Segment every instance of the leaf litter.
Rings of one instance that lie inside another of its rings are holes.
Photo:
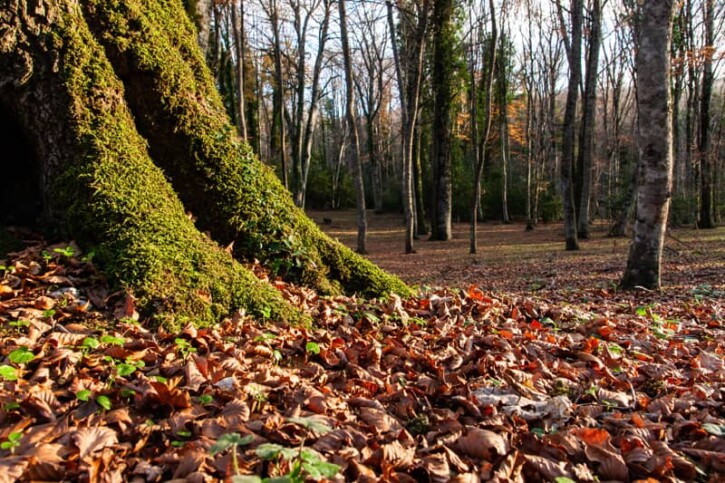
[[[209,329],[187,326],[178,335],[140,325],[132,294],[110,293],[103,279],[73,245],[43,246],[38,243],[5,261],[0,286],[0,482],[40,480],[126,481],[253,481],[286,476],[288,481],[679,481],[721,481],[725,475],[725,364],[725,306],[721,294],[683,292],[665,303],[653,293],[630,294],[598,289],[579,294],[583,303],[571,304],[572,293],[547,292],[545,299],[519,295],[490,295],[477,288],[423,290],[414,298],[365,301],[354,297],[321,297],[312,291],[277,281],[272,282],[289,301],[314,316],[313,328],[261,324],[240,313]]]

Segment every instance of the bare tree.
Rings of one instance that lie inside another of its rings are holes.
[[[391,33],[393,51],[401,105],[402,131],[403,185],[403,203],[406,227],[405,232],[405,253],[414,253],[413,243],[415,219],[413,181],[413,156],[414,134],[418,114],[420,98],[420,90],[430,5],[430,0],[423,0],[412,5],[417,12],[401,12],[402,21],[410,24],[406,30],[414,32],[406,45],[405,54],[405,59],[402,59],[396,34],[392,0],[386,0],[388,25]]]
[[[475,76],[471,76],[472,80],[473,104],[475,108],[477,101],[477,93],[480,89],[483,94],[483,112],[482,131],[478,130],[477,113],[474,107],[472,135],[475,152],[475,166],[471,207],[471,218],[469,251],[472,255],[477,253],[477,225],[481,194],[481,183],[484,163],[486,156],[486,146],[490,134],[492,117],[491,112],[493,79],[496,62],[496,50],[498,34],[495,9],[493,0],[489,0],[489,10],[490,30],[487,41],[488,49],[485,53],[485,66],[479,87],[475,83]],[[478,41],[484,45],[485,34],[481,31]]]
[[[651,289],[660,287],[660,267],[671,194],[673,157],[672,142],[670,67],[673,0],[649,0],[640,4],[638,31],[638,49],[636,54],[637,76],[637,102],[639,134],[639,155],[637,199],[637,215],[626,268],[620,286],[630,289],[639,286]]]
[[[575,157],[575,131],[577,102],[581,77],[581,55],[582,21],[583,0],[571,0],[570,16],[571,36],[567,35],[567,30],[562,6],[560,0],[556,0],[569,64],[569,77],[564,119],[562,147],[562,156],[560,168],[560,178],[565,228],[566,250],[579,250],[579,245],[577,236],[576,213],[574,194],[574,186],[573,169]]]
[[[578,202],[578,238],[589,239],[589,230],[593,164],[595,148],[594,143],[594,134],[596,126],[597,92],[597,82],[601,41],[601,20],[603,3],[606,4],[606,0],[591,0],[588,43],[583,110],[581,132],[581,140],[578,158],[579,197]]]
[[[345,0],[338,0],[339,17],[341,38],[344,62],[346,91],[346,108],[347,128],[350,134],[352,145],[350,166],[355,180],[358,233],[357,242],[357,251],[362,254],[366,253],[366,234],[367,228],[364,181],[360,159],[360,147],[355,112],[355,93],[352,63],[347,25],[347,18]]]

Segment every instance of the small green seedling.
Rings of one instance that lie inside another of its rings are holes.
[[[80,401],[86,402],[89,401],[90,395],[93,392],[87,389],[83,389],[78,391],[75,394],[76,398]]]
[[[105,395],[100,395],[96,397],[96,403],[102,408],[107,411],[111,410],[112,406],[112,403],[109,397]]]
[[[20,441],[22,438],[22,432],[11,432],[8,436],[7,441],[0,443],[0,448],[8,450],[13,454],[14,454],[16,448],[20,445]]]
[[[240,472],[237,455],[237,448],[241,446],[248,445],[254,439],[252,435],[241,436],[239,433],[229,433],[221,436],[214,445],[211,446],[210,450],[210,454],[214,456],[231,448],[232,467],[237,476]]]
[[[14,328],[19,329],[22,327],[28,327],[30,326],[30,322],[25,320],[18,320],[16,321],[12,321],[8,322],[8,325]]]
[[[8,381],[16,381],[18,378],[17,369],[11,366],[7,365],[0,365],[0,377]]]
[[[183,360],[186,360],[191,354],[196,352],[196,348],[192,346],[190,342],[185,339],[181,338],[176,338],[175,343],[176,347],[180,354]]]
[[[108,335],[103,335],[100,340],[100,342],[105,344],[112,345],[123,346],[126,342],[126,340],[122,337],[118,337],[110,335],[106,334]]]
[[[20,365],[24,365],[33,360],[36,356],[26,346],[22,346],[17,349],[13,351],[9,354],[9,359],[13,364]]]

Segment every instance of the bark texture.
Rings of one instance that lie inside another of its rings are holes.
[[[571,38],[566,43],[569,62],[569,77],[564,119],[562,146],[562,156],[560,170],[560,177],[565,229],[565,250],[579,250],[579,245],[577,236],[576,213],[574,187],[573,169],[575,158],[575,133],[576,111],[581,75],[581,65],[580,61],[581,53],[582,19],[583,0],[571,0]],[[562,19],[562,30],[566,29]],[[560,16],[562,10],[559,3]]]
[[[179,0],[45,1],[10,0],[0,8],[0,105],[11,113],[30,143],[39,167],[44,214],[57,230],[75,238],[84,248],[95,248],[99,265],[116,285],[136,292],[141,308],[161,321],[212,323],[231,310],[243,308],[258,316],[293,321],[302,319],[270,285],[261,282],[219,246],[233,243],[236,258],[258,258],[288,278],[330,293],[344,290],[376,296],[390,291],[409,293],[406,285],[326,236],[298,209],[272,172],[256,160],[231,127],[195,39],[195,32]],[[186,212],[190,212],[199,220],[195,227]]]
[[[433,135],[431,159],[434,180],[431,240],[449,240],[453,237],[451,221],[452,209],[451,118],[453,92],[453,68],[452,63],[453,53],[452,24],[454,5],[452,0],[435,0],[433,8],[433,39],[434,43],[432,85],[434,100],[434,115],[432,123],[432,131]]]
[[[627,265],[621,284],[624,289],[640,286],[651,289],[658,288],[660,284],[660,266],[671,193],[673,159],[670,90],[670,48],[673,4],[671,0],[651,0],[641,3],[639,39],[636,60],[637,72],[645,74],[637,76],[637,92],[639,160],[638,171],[637,208],[633,239],[630,247]]]

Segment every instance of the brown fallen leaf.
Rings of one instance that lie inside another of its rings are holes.
[[[505,439],[499,434],[489,430],[472,427],[468,427],[464,436],[459,439],[457,446],[461,451],[470,456],[484,459],[488,461],[492,461],[498,457],[503,456],[508,452],[508,445]]]
[[[93,453],[116,444],[118,440],[116,432],[109,428],[96,426],[92,427],[81,428],[77,430],[72,434],[71,438],[77,447],[79,451],[80,458],[83,459]]]

